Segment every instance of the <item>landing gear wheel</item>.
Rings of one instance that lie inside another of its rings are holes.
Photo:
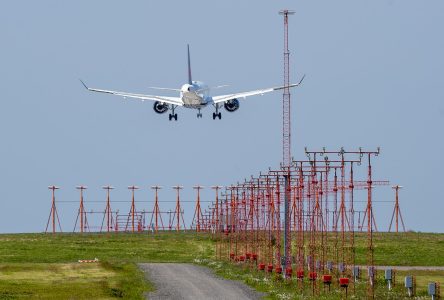
[[[174,114],[174,118],[176,122],[178,117],[177,115],[178,114]]]
[[[173,115],[171,114],[169,114],[169,121],[171,121],[173,117]]]
[[[219,121],[220,119],[221,121],[222,116],[220,111],[218,114]]]
[[[216,113],[213,112],[213,119],[214,121],[216,117]]]

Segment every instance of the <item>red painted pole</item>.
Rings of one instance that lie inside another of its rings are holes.
[[[131,218],[132,231],[134,234],[135,230],[135,190],[139,189],[138,187],[133,185],[134,186],[128,186],[128,190],[129,188],[132,192],[131,208],[130,212]]]
[[[101,187],[107,191],[107,197],[105,213],[107,218],[107,232],[110,232],[111,228],[111,214],[110,197],[110,190],[115,189],[111,186],[110,185]]]
[[[85,224],[86,224],[86,213],[84,209],[83,196],[83,191],[87,189],[87,187],[85,186],[77,186],[76,188],[80,190],[80,205],[79,209],[80,223],[80,232],[83,233]]]

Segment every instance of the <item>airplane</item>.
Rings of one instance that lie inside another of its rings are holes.
[[[222,117],[220,110],[223,106],[227,112],[233,112],[239,109],[239,99],[244,99],[249,96],[260,95],[278,90],[284,89],[286,86],[281,86],[250,91],[216,96],[210,96],[210,89],[207,85],[200,81],[193,81],[191,72],[190,51],[189,45],[187,45],[188,55],[188,82],[182,85],[180,89],[169,88],[149,87],[152,89],[179,92],[180,97],[172,97],[156,95],[137,94],[133,93],[99,89],[88,87],[81,79],[80,81],[87,90],[95,92],[111,94],[121,96],[125,99],[130,98],[138,99],[142,101],[149,100],[154,101],[153,109],[156,113],[161,114],[165,113],[170,110],[169,117],[169,121],[173,120],[177,121],[177,114],[175,111],[177,107],[189,108],[198,110],[197,117],[202,118],[201,109],[211,105],[216,109],[213,113],[213,121],[217,118],[221,119]],[[305,74],[298,83],[289,85],[288,88],[292,88],[300,85],[305,77]],[[214,88],[225,87],[223,86],[218,86]]]

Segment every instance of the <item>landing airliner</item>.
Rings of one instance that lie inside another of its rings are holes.
[[[198,110],[197,117],[202,118],[201,109],[209,105],[213,106],[215,110],[213,113],[213,120],[217,118],[221,119],[222,116],[219,110],[222,106],[229,112],[233,112],[239,109],[239,99],[244,99],[249,96],[258,95],[262,95],[269,92],[284,89],[286,86],[281,86],[231,94],[216,96],[210,96],[210,89],[207,85],[200,81],[193,81],[191,73],[190,55],[189,44],[188,47],[188,82],[179,89],[150,87],[154,89],[179,92],[180,97],[173,97],[153,95],[138,94],[123,92],[90,88],[82,81],[81,81],[85,88],[90,91],[111,94],[121,96],[125,98],[134,98],[143,101],[148,100],[155,101],[153,108],[156,113],[161,114],[165,113],[170,110],[169,118],[170,122],[173,119],[177,121],[177,114],[175,111],[177,107],[184,107]],[[298,83],[287,86],[291,88],[301,85],[305,75]]]

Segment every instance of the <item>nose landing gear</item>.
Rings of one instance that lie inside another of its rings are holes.
[[[202,118],[203,114],[202,116],[201,109],[200,108],[198,109],[197,118]]]

